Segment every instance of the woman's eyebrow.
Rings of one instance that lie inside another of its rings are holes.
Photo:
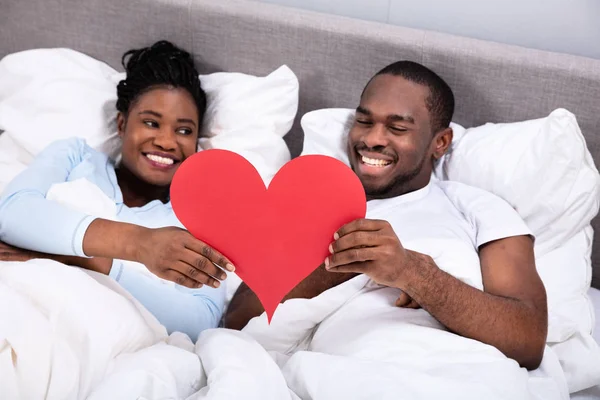
[[[139,112],[138,115],[147,114],[152,115],[158,118],[162,118],[162,114],[159,113],[151,110],[146,110]]]

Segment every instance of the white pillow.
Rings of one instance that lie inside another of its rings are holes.
[[[587,295],[591,279],[591,219],[598,213],[600,193],[600,177],[573,114],[563,109],[557,109],[546,118],[507,124],[490,124],[468,129],[453,123],[454,139],[449,152],[437,164],[434,176],[442,180],[454,180],[485,189],[505,199],[518,211],[535,235],[536,265],[547,291],[549,308],[549,327],[548,342],[557,353],[565,369],[571,392],[591,386],[600,374],[600,351],[591,336],[595,313]],[[301,123],[305,136],[303,154],[326,154],[348,163],[346,151],[346,138],[355,113],[349,109],[325,109],[311,112],[303,116]]]
[[[8,160],[8,156],[0,153],[0,165],[11,166],[0,172],[0,190],[44,148],[53,141],[74,136],[85,138],[89,145],[116,158],[120,151],[120,140],[116,133],[116,85],[125,76],[104,63],[71,49],[36,49],[8,55],[0,61],[0,131],[4,130],[0,138],[11,146],[19,150],[18,156],[11,156],[14,160]],[[207,93],[208,105],[203,133],[209,138],[200,141],[203,148],[220,148],[235,151],[249,158],[267,182],[291,156],[282,137],[291,129],[298,108],[298,79],[286,65],[265,77],[258,77],[237,73],[218,73],[200,76],[203,87]]]

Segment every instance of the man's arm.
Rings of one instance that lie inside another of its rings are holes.
[[[0,261],[16,261],[23,262],[35,259],[50,259],[67,265],[79,267],[104,274],[108,275],[110,271],[112,263],[112,259],[95,257],[93,258],[88,258],[73,256],[56,255],[28,250],[8,245],[6,243],[0,242]]]
[[[462,282],[438,268],[430,257],[419,255],[418,267],[414,268],[416,274],[407,284],[406,291],[419,304],[450,330],[460,335],[492,345],[527,369],[536,369],[542,360],[548,327],[546,295],[543,284],[536,271],[531,237],[519,236],[491,242],[481,247],[480,256],[484,287],[484,293]]]
[[[510,237],[485,244],[480,249],[480,258],[485,292],[475,289],[439,269],[431,257],[404,249],[390,225],[386,221],[359,220],[342,227],[333,246],[333,255],[326,260],[327,269],[333,272],[363,272],[380,284],[400,288],[450,330],[460,335],[492,345],[509,357],[514,359],[523,367],[534,370],[541,363],[547,332],[547,309],[545,289],[535,267],[532,239],[527,236]]]
[[[224,322],[226,328],[240,330],[253,318],[262,314],[264,309],[258,298],[250,288],[243,282],[234,295],[228,307]],[[357,275],[356,273],[338,274],[332,274],[325,270],[324,265],[321,265],[284,297],[283,302],[289,299],[296,298],[312,298],[317,296],[323,292],[348,280]]]

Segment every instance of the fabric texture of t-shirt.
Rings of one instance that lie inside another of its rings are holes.
[[[432,180],[427,186],[421,189],[395,198],[368,201],[367,218],[385,220],[389,222],[405,248],[431,256],[439,268],[468,284],[482,290],[483,288],[478,250],[480,246],[492,241],[519,235],[533,235],[516,211],[504,200],[486,191],[456,182]]]

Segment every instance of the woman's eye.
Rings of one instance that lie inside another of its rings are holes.
[[[146,126],[153,128],[157,128],[158,126],[158,124],[154,121],[150,120],[146,120],[144,121],[143,121]]]
[[[190,135],[194,132],[191,129],[187,128],[182,128],[177,131],[177,132],[183,135]]]

